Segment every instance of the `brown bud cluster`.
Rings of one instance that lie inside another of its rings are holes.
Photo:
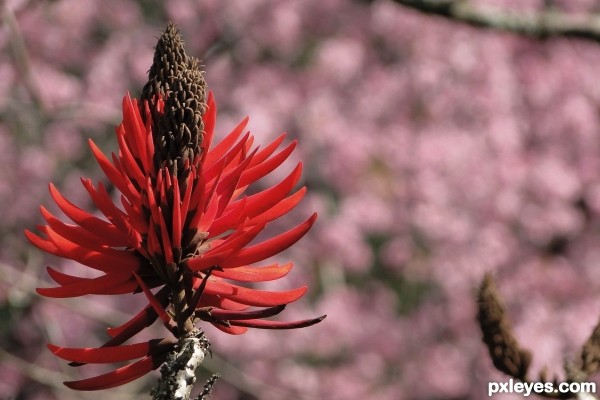
[[[477,317],[483,336],[483,341],[488,346],[489,353],[495,367],[499,370],[517,379],[525,381],[529,365],[532,357],[530,352],[520,347],[512,332],[511,326],[491,275],[487,274],[483,280],[478,293],[478,312]]]
[[[592,375],[600,369],[600,321],[595,327],[591,335],[586,342],[583,347],[581,353],[581,371],[588,375]]]
[[[198,59],[186,55],[183,41],[174,24],[170,23],[159,39],[155,51],[153,63],[149,71],[149,79],[143,89],[141,98],[149,104],[151,112],[155,150],[155,165],[158,169],[166,165],[173,174],[182,177],[184,173],[184,166],[187,160],[191,162],[200,154],[204,129],[202,117],[206,110],[207,88]],[[157,105],[160,97],[164,102],[164,112],[158,112]]]

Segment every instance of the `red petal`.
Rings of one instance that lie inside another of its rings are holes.
[[[230,325],[238,326],[255,328],[264,329],[293,329],[307,327],[313,325],[322,321],[326,316],[322,316],[317,318],[290,322],[284,321],[271,321],[258,319],[252,320],[234,320],[230,321]]]
[[[278,314],[285,309],[285,305],[279,305],[281,306],[272,307],[264,309],[249,311],[232,311],[228,310],[214,309],[210,311],[210,315],[218,319],[223,320],[246,320],[258,318],[267,318]]]
[[[151,166],[146,158],[146,137],[148,133],[143,123],[137,101],[133,102],[132,101],[128,94],[123,100],[123,123],[128,141],[131,141],[130,145],[137,160],[141,161],[144,170],[147,174],[151,170]]]
[[[231,209],[227,208],[220,217],[212,221],[211,225],[206,228],[209,233],[209,238],[215,237],[220,235],[228,230],[232,229],[239,224],[245,211],[246,198],[243,198],[241,201],[237,202],[235,206]]]
[[[172,240],[172,244],[173,248],[181,248],[182,225],[180,209],[181,205],[180,193],[178,179],[174,179],[173,186],[173,196],[172,229],[171,236]]]
[[[216,295],[212,295],[203,293],[196,307],[197,309],[205,307],[215,307],[221,309],[236,311],[241,311],[246,310],[250,307],[248,305],[239,303],[229,299]],[[198,288],[198,285],[194,283],[194,288]]]
[[[243,223],[235,232],[221,240],[219,245],[213,247],[213,242],[217,242],[216,240],[211,242],[211,250],[204,254],[207,257],[212,257],[216,255],[226,253],[230,254],[234,251],[238,251],[253,240],[264,228],[264,225],[259,225],[246,227]]]
[[[202,177],[207,182],[214,180],[217,176],[222,174],[223,176],[227,175],[232,168],[239,163],[245,154],[245,150],[246,144],[250,137],[250,133],[246,133],[235,146],[228,150],[225,154],[210,165],[206,164],[202,171]],[[211,154],[209,153],[209,158]]]
[[[160,218],[158,222],[160,227],[161,237],[161,244],[163,249],[163,253],[165,257],[165,262],[168,264],[172,264],[174,261],[173,255],[172,242],[169,236],[168,229],[165,222],[164,218],[162,216],[162,209],[159,207]]]
[[[124,324],[118,327],[112,328],[111,327],[107,328],[107,332],[112,338],[107,344],[112,346],[120,344],[129,339],[146,327],[152,325],[158,317],[158,315],[154,310],[151,305],[149,305],[143,309],[131,319]]]
[[[61,221],[48,211],[45,207],[41,206],[40,209],[42,215],[47,222],[51,229],[61,236],[75,243],[88,248],[100,248],[104,245],[114,247],[119,247],[126,246],[128,243],[115,240],[109,243],[106,242],[103,237],[96,235],[77,225],[67,224]]]
[[[68,387],[75,390],[86,391],[98,390],[110,388],[130,382],[146,374],[152,370],[158,368],[167,356],[162,356],[146,356],[140,360],[111,372],[91,378],[75,381],[68,381],[63,383]]]
[[[255,166],[246,169],[242,174],[238,185],[241,187],[249,185],[251,183],[256,181],[271,172],[283,163],[287,159],[294,149],[298,141],[293,141],[292,143],[274,156],[263,162]]]
[[[210,279],[205,289],[205,293],[215,295],[220,295],[234,301],[252,306],[263,307],[269,307],[291,303],[303,296],[307,289],[305,286],[295,289],[275,292],[252,289],[230,284],[222,281],[218,281]]]
[[[226,333],[234,335],[239,335],[244,333],[248,330],[246,327],[232,326],[227,326],[220,324],[216,323],[212,323],[212,325],[216,327],[218,329]]]
[[[102,183],[98,184],[98,191],[89,179],[81,179],[82,183],[90,195],[94,203],[101,212],[105,215],[108,220],[122,232],[123,236],[127,237],[127,241],[125,242],[128,247],[137,248],[141,240],[141,236],[131,225],[126,214],[117,207],[116,207]]]
[[[267,159],[279,146],[284,140],[286,136],[286,133],[283,133],[273,141],[257,153],[248,167],[253,167],[261,163]]]
[[[213,94],[210,90],[208,94],[207,105],[207,109],[203,116],[204,128],[205,135],[203,139],[201,147],[202,151],[201,158],[201,162],[204,163],[207,155],[211,146],[214,135],[214,130],[216,119],[217,106]]]
[[[292,262],[280,266],[277,264],[270,265],[265,267],[249,266],[245,266],[233,268],[228,268],[222,271],[213,270],[212,275],[228,279],[244,282],[261,282],[279,279],[283,277],[289,273],[293,266]]]
[[[48,266],[47,271],[51,278],[57,283],[62,286],[70,285],[79,282],[85,282],[91,278],[83,278],[62,273]],[[134,280],[132,275],[129,275],[129,280],[125,281],[120,285],[118,285],[110,289],[106,289],[102,294],[122,294],[135,292],[138,287],[138,283]],[[158,280],[155,276],[146,278],[147,282],[149,279],[153,282]],[[159,285],[153,283],[150,287],[155,287]],[[119,275],[118,273],[113,275]]]
[[[290,196],[282,200],[272,207],[265,211],[259,214],[255,217],[250,220],[250,224],[265,224],[278,218],[284,215],[294,208],[301,201],[304,196],[306,192],[306,187],[302,187],[296,192]]]
[[[164,324],[170,324],[172,320],[170,316],[166,312],[163,305],[161,303],[150,290],[141,278],[134,272],[134,276],[149,301],[150,304],[159,317],[160,317]]]
[[[140,260],[132,251],[126,250],[119,250],[111,248],[103,248],[96,251],[78,245],[66,239],[55,233],[52,229],[48,228],[45,232],[50,240],[59,250],[62,257],[68,258],[90,267],[107,273],[112,272],[119,273],[136,271],[141,265]]]
[[[284,199],[297,183],[301,176],[302,169],[302,165],[300,162],[293,171],[283,180],[278,184],[270,188],[263,191],[247,197],[246,200],[247,202],[245,210],[245,216],[252,218],[270,209]],[[233,202],[228,207],[230,208],[235,206],[237,202]]]
[[[144,218],[143,213],[141,210],[142,205],[140,201],[140,203],[133,203],[128,200],[123,194],[121,197],[121,203],[130,220],[132,227],[140,234],[147,234],[149,229],[148,225],[148,221]]]
[[[92,152],[102,170],[109,179],[121,193],[129,196],[131,194],[129,188],[120,172],[117,169],[109,160],[106,156],[95,144],[90,138],[88,142]]]
[[[74,205],[61,195],[54,185],[50,184],[49,187],[51,195],[60,209],[74,222],[96,235],[103,237],[108,242],[118,240],[121,242],[127,242],[128,238],[120,232],[117,227],[90,214]]]
[[[243,249],[239,252],[218,265],[224,268],[233,267],[241,265],[251,264],[268,258],[286,249],[300,239],[311,227],[316,219],[316,212],[308,220],[292,229],[282,234],[255,245]]]
[[[121,165],[129,177],[134,179],[140,186],[145,182],[145,176],[140,166],[131,151],[126,141],[127,136],[123,126],[119,126],[117,130],[117,138],[120,150],[119,154],[121,162]]]
[[[76,279],[72,283],[57,287],[49,288],[37,288],[36,291],[41,295],[48,297],[59,298],[76,297],[91,294],[95,294],[99,295],[106,294],[120,294],[133,292],[137,286],[131,279],[131,274],[110,274],[91,279],[68,276]],[[59,271],[54,271],[55,275]]]
[[[207,232],[209,228],[213,222],[218,210],[219,204],[219,196],[212,196],[208,204],[205,212],[200,214],[200,218],[194,217],[191,222],[192,227],[196,226],[199,232]],[[197,218],[198,222],[196,223]]]
[[[187,186],[183,198],[181,206],[181,226],[184,226],[188,213],[191,198],[192,190],[194,186],[194,182],[197,182],[196,177],[196,170],[192,165],[190,174],[187,180],[186,184]],[[201,182],[195,186],[198,186],[198,190],[203,193],[202,186]]]
[[[51,241],[36,234],[26,229],[24,232],[28,240],[34,245],[45,252],[59,256],[62,256],[62,254],[56,246]],[[46,227],[37,227],[41,230]]]
[[[256,151],[255,149],[248,157],[235,168],[229,172],[226,176],[219,181],[217,188],[217,192],[220,198],[220,202],[218,211],[218,215],[222,215],[222,214],[230,202],[234,199],[236,194],[238,194],[244,190],[239,189],[239,183],[240,175],[251,160]]]
[[[154,323],[158,317],[158,316],[150,304],[149,304],[139,312],[131,319],[121,326],[107,329],[108,333],[113,339],[106,344],[108,345],[117,345],[122,343],[130,338],[139,332],[144,328]],[[166,307],[169,302],[169,288],[163,287],[153,296],[158,300],[162,307]]]
[[[68,361],[80,363],[109,363],[125,361],[143,357],[147,355],[164,353],[170,351],[176,343],[158,339],[154,339],[147,342],[110,347],[90,348],[66,348],[48,344],[48,348],[57,356]]]
[[[246,117],[218,144],[214,148],[209,150],[204,162],[205,169],[212,165],[226,153],[228,149],[230,149],[237,140],[242,133],[246,126],[250,118]]]
[[[193,271],[201,271],[216,265],[220,265],[220,264],[234,253],[234,249],[230,251],[225,253],[219,253],[213,256],[209,256],[197,257],[190,259],[186,260],[185,262],[188,268]]]

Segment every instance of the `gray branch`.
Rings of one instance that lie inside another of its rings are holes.
[[[558,12],[551,9],[543,10],[534,14],[513,13],[496,9],[477,7],[464,0],[391,0],[398,4],[427,14],[440,16],[455,21],[461,22],[475,27],[488,28],[513,33],[540,39],[555,37],[566,37],[590,40],[600,43],[600,14],[567,14]]]
[[[193,386],[196,380],[195,372],[209,352],[209,343],[201,330],[195,333],[180,339],[178,347],[169,355],[167,360],[161,367],[161,377],[157,387],[152,390],[151,394],[153,400],[189,400]]]

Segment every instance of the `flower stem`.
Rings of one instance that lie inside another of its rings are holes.
[[[152,389],[151,394],[153,400],[189,400],[193,386],[196,380],[195,372],[209,351],[209,343],[201,329],[180,339],[177,348],[169,355],[167,360],[161,367],[161,375],[157,387]]]

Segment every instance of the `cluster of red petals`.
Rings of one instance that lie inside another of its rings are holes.
[[[278,150],[284,140],[284,134],[262,149],[253,146],[253,136],[244,132],[247,119],[241,123],[218,144],[212,145],[217,105],[210,93],[207,111],[203,117],[205,128],[201,155],[185,164],[189,172],[183,180],[173,177],[166,167],[155,168],[150,109],[145,105],[146,118],[142,118],[138,101],[127,96],[123,100],[123,121],[116,129],[120,151],[110,159],[90,140],[91,149],[104,173],[121,194],[118,206],[102,183],[95,185],[88,179],[82,179],[83,185],[101,216],[84,210],[70,202],[51,184],[50,193],[59,208],[74,223],[64,223],[42,206],[40,211],[48,224],[38,227],[39,235],[26,230],[26,235],[33,244],[46,252],[75,261],[99,272],[97,277],[91,278],[68,275],[50,267],[47,272],[59,286],[37,289],[41,295],[58,298],[82,296],[87,294],[110,295],[144,292],[149,304],[121,326],[107,329],[111,339],[100,348],[66,348],[49,345],[51,351],[75,365],[90,363],[110,363],[131,360],[137,361],[101,376],[64,383],[69,387],[80,390],[96,390],[115,386],[131,381],[158,367],[177,343],[175,339],[161,339],[132,344],[123,344],[159,318],[173,332],[174,323],[168,311],[172,297],[165,283],[173,277],[161,276],[152,263],[175,263],[193,272],[192,286],[203,293],[195,300],[196,316],[231,334],[243,334],[249,327],[279,329],[303,327],[319,322],[322,318],[291,322],[264,320],[282,311],[285,305],[299,299],[306,291],[306,287],[282,291],[265,291],[238,285],[231,282],[262,282],[281,278],[291,270],[292,264],[254,265],[290,247],[309,230],[316,218],[315,213],[304,222],[288,231],[258,243],[252,242],[269,222],[287,213],[299,203],[305,193],[305,187],[293,192],[301,174],[301,163],[280,183],[250,196],[245,193],[249,185],[265,176],[282,164],[295,148],[295,141]],[[182,243],[194,243],[198,250],[182,259]]]

